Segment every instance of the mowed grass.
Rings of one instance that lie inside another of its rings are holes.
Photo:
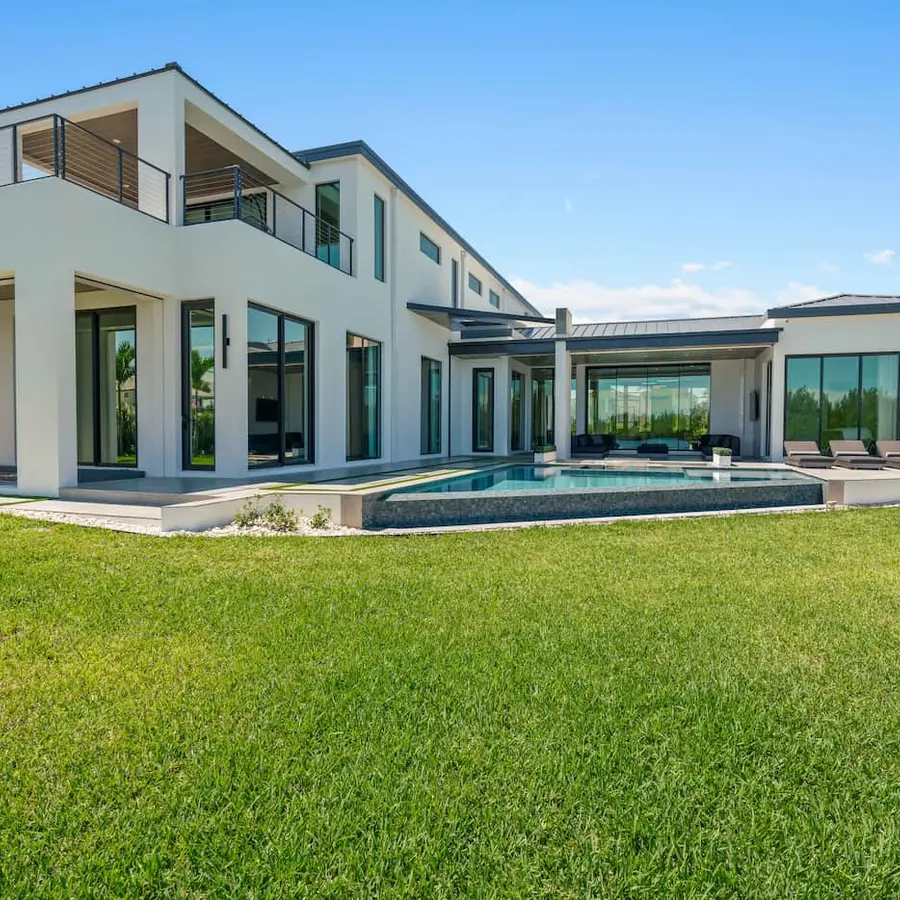
[[[399,538],[162,540],[0,517],[0,895],[7,897],[247,896],[574,897],[602,896],[887,897],[900,892],[900,509]]]

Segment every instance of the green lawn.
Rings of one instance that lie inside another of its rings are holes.
[[[405,538],[161,540],[0,517],[0,897],[86,896],[543,896],[884,897],[900,892],[900,510],[894,509]]]

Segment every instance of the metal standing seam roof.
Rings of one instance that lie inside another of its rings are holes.
[[[728,317],[688,319],[651,320],[608,323],[579,324],[573,326],[571,338],[605,338],[653,335],[669,335],[716,332],[744,331],[761,328],[767,317],[763,315],[749,315]],[[547,339],[555,337],[555,326],[522,330],[528,339]]]
[[[900,295],[871,295],[839,294],[771,309],[766,314],[771,318],[810,317],[816,316],[859,315],[900,312]]]

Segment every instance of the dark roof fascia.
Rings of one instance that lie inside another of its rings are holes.
[[[10,106],[0,109],[0,114],[6,113],[104,88],[116,86],[160,74],[169,71],[174,71],[178,73],[210,98],[220,105],[262,137],[297,162],[309,169],[309,165],[245,117],[190,75],[176,62],[170,62],[161,67],[148,70],[120,78],[60,93]]]
[[[567,337],[567,346],[569,350],[580,352],[589,351],[663,348],[678,348],[746,346],[758,344],[763,345],[773,345],[778,342],[782,328],[743,330],[739,331],[725,331],[630,335],[624,335],[609,337]]]
[[[487,356],[532,355],[553,355],[555,351],[555,340],[503,339],[505,340],[471,340],[453,341],[448,344],[450,356],[466,356],[470,355]]]
[[[676,334],[660,334],[580,338],[570,336],[566,338],[567,349],[572,352],[587,352],[621,350],[718,348],[756,346],[771,346],[778,342],[782,328],[726,332],[703,332]],[[551,339],[523,339],[496,341],[463,340],[449,343],[451,355],[469,355],[474,352],[483,355],[522,355],[554,353],[556,340]]]
[[[531,316],[512,313],[494,312],[486,310],[473,310],[462,308],[428,304],[411,301],[406,306],[410,311],[424,315],[428,317],[446,318],[448,327],[452,327],[451,323],[455,320],[461,322],[469,321],[488,324],[493,323],[512,323],[519,322],[531,324],[538,323],[542,325],[554,324],[555,319],[541,316]]]
[[[541,316],[540,311],[535,307],[518,291],[464,238],[439,214],[391,167],[363,141],[359,140],[298,151],[294,154],[297,159],[308,164],[314,162],[356,155],[362,156],[388,180],[404,193],[417,207],[443,229],[496,278],[499,283],[521,302],[536,316]]]
[[[896,302],[851,304],[839,306],[815,306],[779,307],[768,310],[767,316],[772,319],[781,319],[807,317],[823,317],[884,314],[900,313],[900,299]]]

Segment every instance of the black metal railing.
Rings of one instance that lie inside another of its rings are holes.
[[[239,219],[273,236],[347,274],[352,274],[354,262],[353,238],[237,166],[224,167],[182,175],[185,226],[229,219]]]
[[[58,177],[79,185],[165,222],[169,222],[169,173],[111,142],[94,134],[82,126],[56,114],[12,124],[0,129],[0,186],[49,177]]]

